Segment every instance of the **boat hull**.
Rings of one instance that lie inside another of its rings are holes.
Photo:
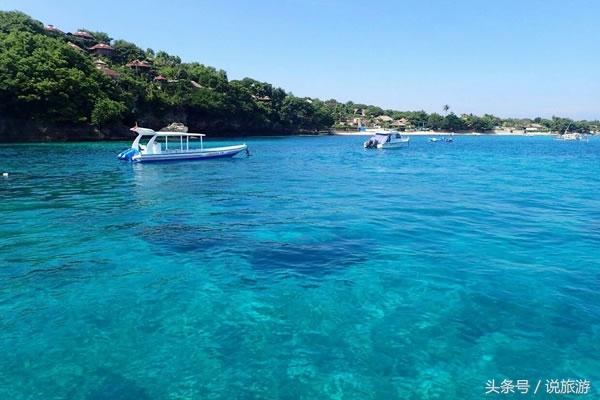
[[[155,154],[140,154],[132,158],[133,162],[147,163],[148,162],[159,162],[191,160],[203,160],[233,157],[239,153],[245,151],[248,145],[240,145],[216,148],[205,149],[197,151],[167,153]]]
[[[409,139],[405,141],[401,141],[389,143],[378,144],[377,147],[379,149],[399,149],[403,148],[408,147],[409,143]]]

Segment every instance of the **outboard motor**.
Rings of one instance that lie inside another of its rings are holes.
[[[139,154],[139,150],[132,148],[130,148],[125,150],[118,154],[118,159],[127,161],[131,161],[134,156]]]
[[[364,143],[364,148],[369,149],[377,147],[376,146],[376,142],[372,139],[370,139],[365,142]]]

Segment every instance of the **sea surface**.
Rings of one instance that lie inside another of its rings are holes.
[[[563,398],[544,394],[546,379],[587,379],[591,384],[590,399],[600,396],[600,137],[586,143],[556,141],[549,137],[455,137],[455,143],[428,143],[426,138],[413,138],[409,149],[393,151],[363,150],[361,137],[246,138],[252,156],[221,160],[137,165],[118,161],[115,156],[127,142],[0,145],[0,171],[10,175],[0,179],[0,399],[138,399],[433,399],[532,398],[535,385],[542,382],[536,398]],[[489,380],[529,380],[531,388],[528,395],[485,394]]]

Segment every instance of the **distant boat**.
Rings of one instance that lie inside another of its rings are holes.
[[[565,133],[557,137],[557,140],[570,141],[587,141],[587,136],[583,134],[579,133]]]
[[[368,140],[363,143],[364,149],[396,149],[406,147],[409,145],[410,139],[409,137],[404,137],[397,131],[385,131],[381,130],[376,132],[377,133]]]
[[[558,135],[556,139],[558,140],[569,141],[579,141],[586,140],[587,142],[587,135],[582,134],[577,132],[569,133],[568,130],[571,124],[569,124],[565,130],[562,135]]]
[[[136,126],[130,130],[138,133],[130,148],[118,154],[118,159],[133,162],[150,162],[165,161],[188,160],[202,160],[216,158],[232,157],[243,151],[247,151],[247,144],[221,147],[204,148],[203,141],[204,134],[181,132],[171,132],[161,131],[157,132],[151,129]],[[200,148],[190,148],[189,143],[190,139],[200,139]],[[143,137],[150,137],[144,146],[140,143]],[[162,144],[158,139],[164,139],[164,149]],[[169,139],[171,139],[171,147],[169,150]]]
[[[437,137],[431,137],[430,139],[429,137],[429,142],[453,142],[453,138],[452,137],[446,138],[448,137],[435,138]]]

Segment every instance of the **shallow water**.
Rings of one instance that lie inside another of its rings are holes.
[[[600,380],[600,139],[584,143],[559,142],[545,137],[456,137],[456,143],[428,143],[425,138],[413,138],[409,149],[394,151],[364,151],[357,137],[247,139],[253,156],[226,160],[139,165],[117,162],[115,155],[126,143],[0,145],[0,172],[9,171],[9,178],[0,178],[0,394],[1,399],[393,399],[481,399],[488,379],[589,379],[596,395]]]

